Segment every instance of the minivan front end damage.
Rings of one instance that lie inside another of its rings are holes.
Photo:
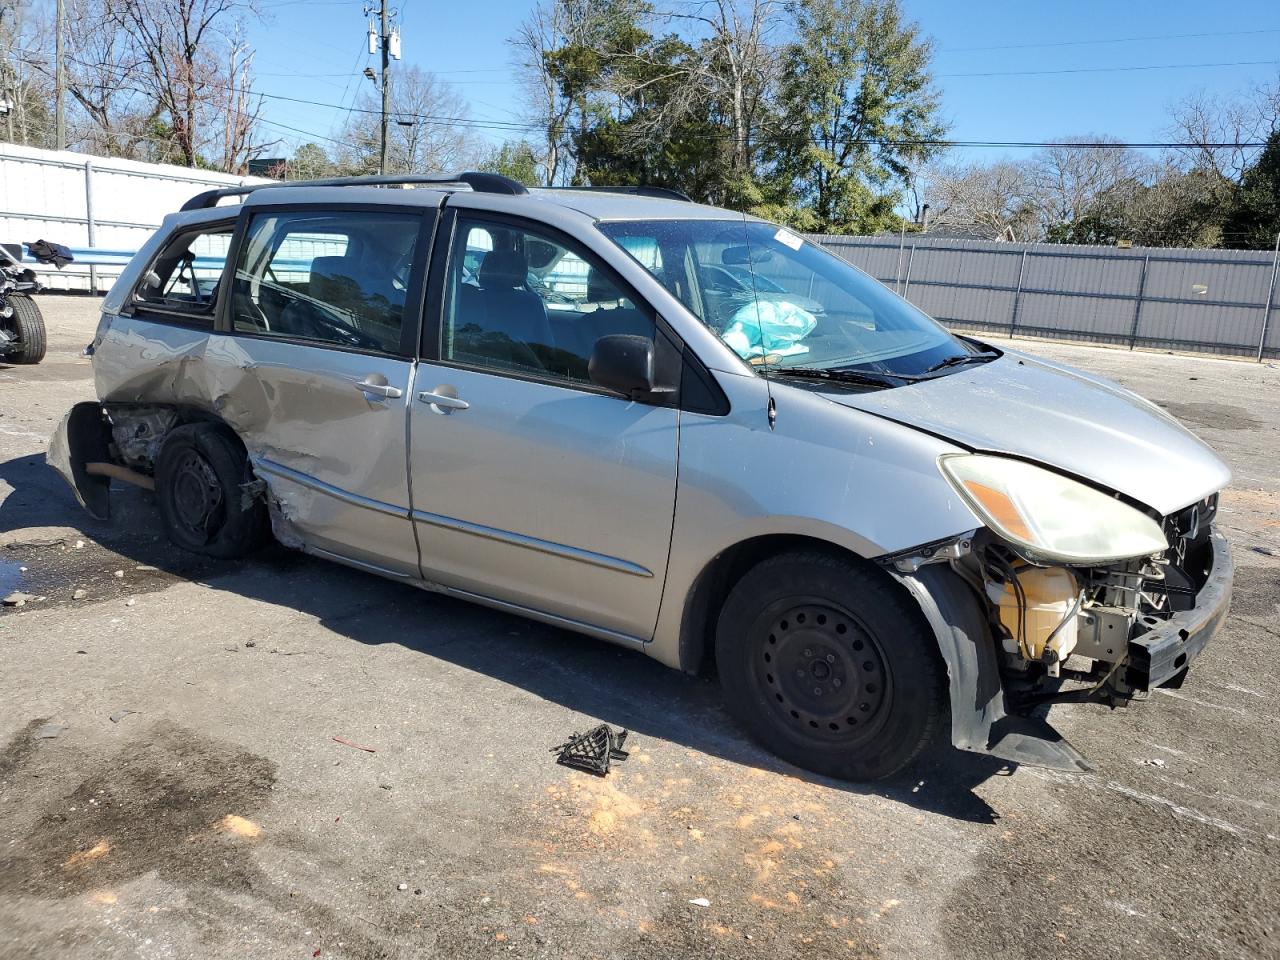
[[[1059,703],[1099,703],[1115,709],[1144,698],[1153,688],[1181,686],[1192,663],[1227,618],[1234,572],[1228,542],[1215,528],[1216,494],[1159,520],[1168,548],[1150,556],[1085,565],[1045,560],[982,529],[963,537],[882,558],[882,566],[911,592],[935,632],[949,675],[954,746],[1019,762],[1077,771],[1089,769],[1087,761],[1044,720],[1048,706]]]

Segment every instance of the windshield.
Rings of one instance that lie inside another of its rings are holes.
[[[774,224],[741,220],[605,221],[598,228],[629,253],[740,356],[755,366],[766,365],[781,372],[812,370],[863,372],[910,378],[952,366],[955,358],[975,357],[975,350],[876,280],[831,253]]]

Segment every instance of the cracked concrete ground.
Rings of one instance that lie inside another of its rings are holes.
[[[745,740],[722,711],[714,684],[676,674],[636,654],[276,549],[240,566],[180,555],[160,538],[150,495],[118,491],[112,524],[92,522],[42,460],[47,438],[70,403],[92,396],[90,365],[76,354],[92,333],[96,300],[44,297],[52,350],[40,367],[0,367],[0,586],[45,597],[0,614],[0,957],[830,957],[1280,957],[1280,666],[1280,370],[1272,365],[1022,341],[1017,346],[1108,375],[1164,405],[1223,453],[1236,473],[1221,510],[1239,568],[1234,611],[1183,687],[1121,711],[1074,705],[1054,708],[1053,721],[1098,767],[1092,775],[1062,775],[946,751],[898,782],[865,787],[818,779],[778,763]],[[548,750],[570,731],[601,721],[631,730],[632,757],[604,781],[553,765]]]

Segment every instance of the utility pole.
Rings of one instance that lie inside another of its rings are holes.
[[[387,173],[387,141],[389,126],[390,70],[390,59],[401,60],[400,29],[398,25],[392,26],[390,19],[398,14],[388,8],[388,0],[376,0],[376,2],[367,2],[364,8],[365,17],[370,17],[368,24],[368,51],[370,55],[381,50],[381,71],[380,82],[375,77],[371,68],[365,67],[364,74],[380,89],[381,97],[380,140],[378,174]],[[376,10],[380,22],[375,23],[371,16]]]
[[[65,11],[65,0],[57,0],[56,7],[55,42],[55,149],[66,150],[66,132],[64,102],[64,96],[66,83],[64,57]]]
[[[378,174],[386,174],[389,98],[389,57],[390,53],[389,46],[390,33],[387,0],[380,0],[380,16],[381,22],[380,39],[381,61],[381,126],[380,149]]]

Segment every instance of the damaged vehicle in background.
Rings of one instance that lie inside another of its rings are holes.
[[[29,365],[38,363],[45,357],[47,337],[43,316],[32,296],[41,289],[35,271],[22,265],[23,244],[0,244],[0,363]]]
[[[108,295],[91,349],[98,400],[72,408],[48,454],[93,514],[107,516],[111,479],[154,487],[163,528],[179,547],[224,558],[245,555],[267,537],[323,558],[623,644],[685,671],[717,671],[729,710],[761,744],[800,767],[850,779],[892,776],[943,733],[960,749],[1073,770],[1086,763],[1045,721],[1046,706],[1067,701],[1116,706],[1182,681],[1227,612],[1233,567],[1214,512],[1230,473],[1215,453],[1153,404],[1107,381],[950,332],[853,266],[785,229],[656,189],[532,189],[489,173],[235,188],[200,195],[167,219]]]

